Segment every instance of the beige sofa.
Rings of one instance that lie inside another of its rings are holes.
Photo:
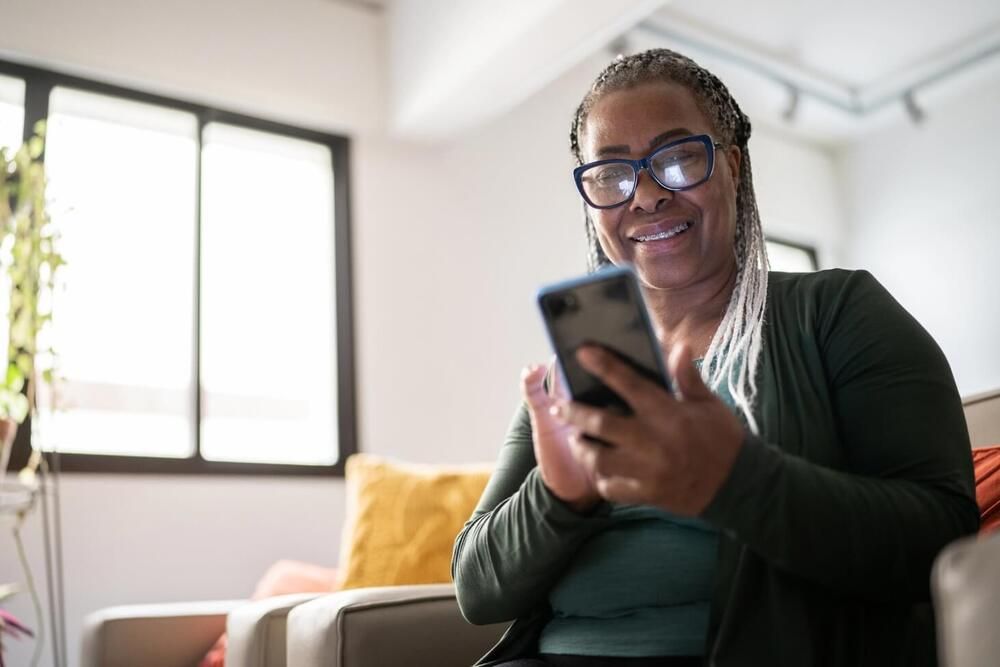
[[[286,664],[285,620],[290,610],[297,605],[315,598],[321,594],[295,594],[254,601],[243,600],[169,603],[112,607],[92,613],[85,618],[81,652],[81,667],[190,667],[196,665],[225,630],[229,632],[226,665],[256,667],[273,666],[280,667]]]
[[[459,613],[452,584],[439,584],[346,590],[337,593],[289,595],[257,601],[196,602],[113,607],[90,614],[85,621],[81,667],[191,667],[197,663],[225,628],[229,632],[226,667],[273,667],[311,665],[330,667],[391,667],[395,665],[425,665],[437,667],[468,667],[499,638],[508,625],[470,626]]]
[[[935,606],[940,662],[941,667],[994,667],[1000,664],[1000,635],[997,631],[1000,614],[1000,531],[986,537],[969,537],[949,545],[936,560],[931,580]],[[964,402],[973,448],[1000,443],[1000,390],[967,397]]]
[[[195,665],[225,626],[231,634],[226,667],[389,667],[397,665],[469,666],[499,638],[506,625],[471,626],[461,617],[451,584],[346,590],[326,595],[292,595],[251,602],[208,602],[118,607],[92,613],[85,622],[82,667],[141,665],[145,667],[177,667]],[[948,548],[940,558],[933,577],[936,603],[939,610],[939,633],[943,667],[975,667],[1000,664],[1000,634],[988,627],[979,628],[973,617],[989,624],[1000,617],[1000,536],[988,541],[963,540]],[[1000,391],[968,397],[964,404],[974,447],[1000,443]]]

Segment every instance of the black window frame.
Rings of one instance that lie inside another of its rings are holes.
[[[811,245],[791,241],[784,238],[769,235],[765,235],[765,242],[773,243],[804,251],[808,256],[812,265],[812,271],[818,271],[819,267],[817,251],[815,247]]]
[[[25,83],[23,138],[29,138],[37,121],[47,118],[51,91],[58,86],[189,112],[197,117],[196,211],[194,329],[194,418],[193,422],[195,453],[187,458],[58,452],[43,452],[50,466],[63,472],[142,474],[169,474],[332,476],[343,477],[346,457],[358,451],[352,284],[350,180],[350,141],[347,137],[291,125],[145,91],[0,59],[0,74],[22,79]],[[305,140],[328,146],[333,164],[335,293],[337,360],[338,460],[331,465],[308,465],[205,460],[201,454],[201,305],[201,185],[202,143],[205,126],[212,122],[219,122]],[[27,464],[31,451],[31,415],[19,426],[8,468],[15,471]]]

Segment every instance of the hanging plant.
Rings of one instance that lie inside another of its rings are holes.
[[[5,370],[0,372],[0,442],[9,437],[12,442],[17,423],[22,423],[29,414],[38,414],[35,399],[39,381],[45,383],[51,391],[55,378],[53,374],[54,350],[50,348],[39,351],[38,346],[39,335],[52,321],[51,305],[57,271],[65,262],[56,249],[58,236],[46,209],[46,178],[42,156],[44,149],[45,124],[42,120],[34,126],[34,136],[11,154],[10,149],[0,148],[0,266],[6,269],[9,284],[8,341]],[[47,360],[39,373],[39,359],[43,354]],[[6,460],[2,460],[0,473],[6,468]]]

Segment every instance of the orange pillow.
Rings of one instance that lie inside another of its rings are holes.
[[[307,563],[289,560],[283,560],[273,564],[257,584],[251,599],[255,600],[294,593],[317,593],[332,592],[336,590],[337,570]],[[200,662],[198,667],[224,667],[227,644],[227,634],[223,633]]]
[[[973,449],[973,459],[977,501],[981,514],[981,522],[980,533],[987,533],[1000,528],[1000,444],[988,447]]]

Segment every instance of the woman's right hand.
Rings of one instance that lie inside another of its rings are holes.
[[[553,372],[550,391],[546,392],[544,385],[546,366],[534,365],[523,370],[521,378],[521,392],[528,406],[533,436],[534,453],[543,482],[550,491],[577,511],[583,513],[594,507],[601,500],[594,482],[572,453],[570,438],[574,430],[571,426],[560,423],[549,411],[558,399],[567,400],[568,396],[558,379],[558,372]]]

